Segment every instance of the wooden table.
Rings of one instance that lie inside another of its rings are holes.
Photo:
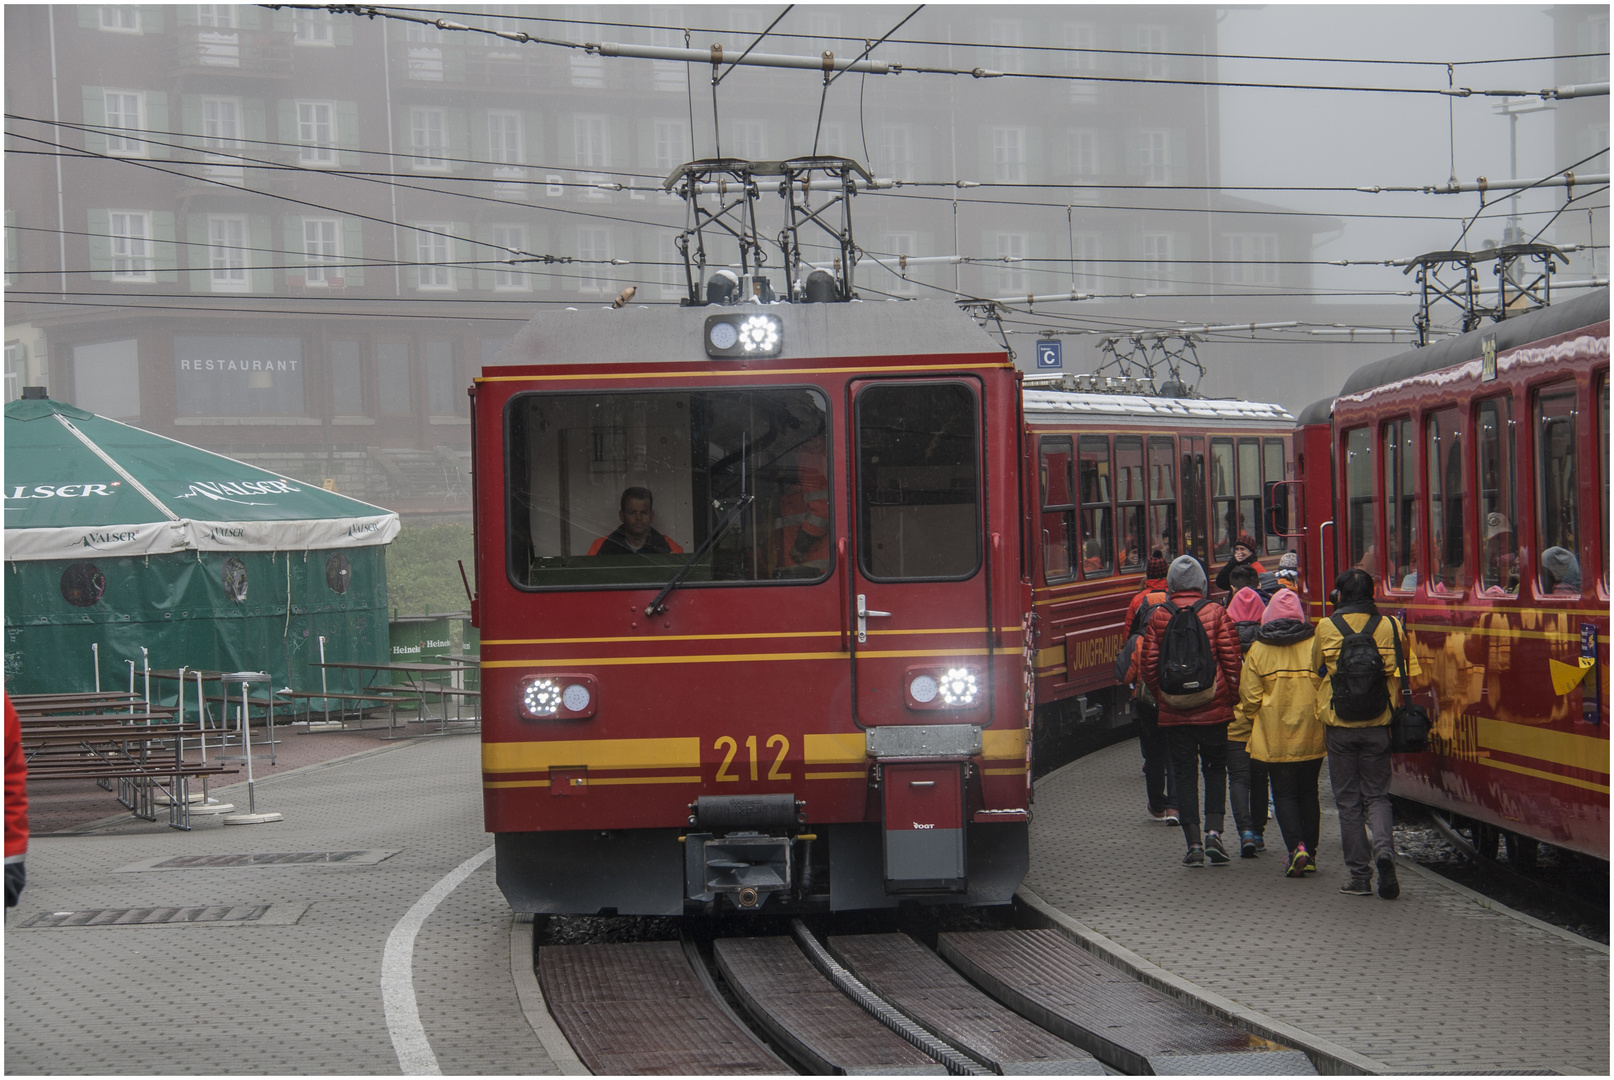
[[[420,702],[422,724],[429,718],[425,706],[426,693],[436,692],[439,696],[442,713],[440,734],[445,734],[448,721],[446,704],[447,698],[453,691],[443,683],[431,683],[428,677],[432,675],[447,675],[462,669],[460,665],[417,662],[383,663],[370,663],[346,661],[329,661],[322,663],[311,663],[311,667],[371,673],[358,693],[376,689],[375,680],[383,673],[404,676],[403,689],[415,695]],[[389,689],[395,690],[399,688],[397,683],[388,683]]]

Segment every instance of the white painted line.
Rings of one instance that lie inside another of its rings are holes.
[[[491,846],[462,863],[438,882],[420,898],[394,927],[387,940],[382,960],[381,985],[386,1022],[402,1072],[406,1075],[441,1075],[441,1070],[422,1026],[412,981],[412,955],[416,936],[426,920],[439,904],[466,878],[494,855],[495,847]]]

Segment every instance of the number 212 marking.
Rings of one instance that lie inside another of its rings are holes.
[[[740,746],[734,737],[724,735],[715,740],[713,749],[725,751],[725,756],[716,773],[715,780],[721,782],[738,782],[740,777],[729,772]],[[790,740],[782,734],[775,734],[768,737],[765,746],[770,749],[778,745],[778,752],[766,778],[773,781],[790,781],[791,773],[780,771],[790,750]],[[745,743],[749,760],[749,773],[751,781],[757,781],[759,769],[757,735],[746,736]]]

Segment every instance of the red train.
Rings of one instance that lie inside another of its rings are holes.
[[[1392,792],[1467,818],[1494,847],[1496,831],[1608,859],[1609,539],[1608,293],[1606,289],[1367,366],[1352,376],[1339,396],[1304,410],[1297,431],[1304,527],[1298,536],[1305,590],[1315,616],[1336,572],[1358,565],[1376,577],[1379,607],[1405,616],[1435,699],[1437,720],[1429,752],[1397,757]]]

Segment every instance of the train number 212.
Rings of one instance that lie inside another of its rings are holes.
[[[790,781],[791,773],[780,771],[790,750],[790,740],[782,734],[775,734],[768,737],[765,746],[770,749],[778,747],[777,755],[767,775],[768,780]],[[735,738],[724,735],[715,740],[714,749],[725,751],[725,757],[715,776],[716,781],[739,781],[741,777],[728,772],[740,747]],[[745,745],[748,753],[750,779],[757,782],[759,769],[757,735],[746,736]]]

